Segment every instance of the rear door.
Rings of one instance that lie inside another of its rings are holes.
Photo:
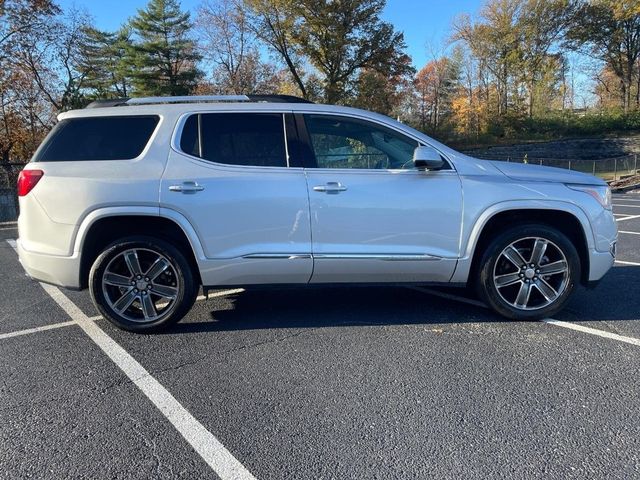
[[[312,228],[314,265],[312,282],[448,282],[453,274],[459,254],[462,208],[462,188],[457,172],[448,164],[441,171],[420,171],[415,169],[412,162],[413,152],[420,142],[403,133],[369,120],[329,114],[305,114],[303,121],[298,123],[314,160],[314,167],[307,170]]]
[[[174,210],[188,219],[203,246],[205,258],[200,262],[204,285],[237,285],[261,283],[307,283],[312,273],[311,239],[308,198],[304,170],[297,165],[295,155],[289,153],[286,123],[292,124],[292,115],[280,112],[215,112],[187,114],[179,121],[174,143],[161,184],[161,208]]]

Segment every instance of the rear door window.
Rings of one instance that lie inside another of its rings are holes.
[[[64,119],[57,124],[35,155],[34,162],[74,161],[111,160],[128,160],[136,158],[142,153],[150,139],[159,121],[159,117],[152,115],[144,116],[124,116],[90,117]]]
[[[187,119],[184,125],[180,142],[181,149],[186,153],[213,162],[230,165],[273,167],[287,167],[287,154],[284,129],[283,114],[277,113],[207,113],[205,114],[194,114]]]

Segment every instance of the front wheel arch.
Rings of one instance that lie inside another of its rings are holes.
[[[571,213],[562,210],[542,209],[514,209],[499,212],[490,217],[483,226],[475,245],[467,283],[474,287],[484,252],[493,239],[509,228],[516,226],[534,223],[556,229],[565,235],[571,240],[577,251],[581,266],[580,284],[587,286],[589,278],[589,249],[585,231],[579,219]]]

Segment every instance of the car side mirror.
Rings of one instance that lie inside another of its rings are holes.
[[[413,162],[416,169],[437,170],[444,166],[444,161],[439,152],[432,147],[428,146],[419,146],[414,150]]]

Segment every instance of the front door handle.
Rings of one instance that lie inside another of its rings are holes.
[[[178,192],[188,194],[199,192],[204,190],[204,186],[200,185],[194,181],[186,181],[181,184],[175,185],[169,185],[169,191],[174,192]]]
[[[347,187],[338,182],[329,182],[324,185],[313,186],[313,190],[317,192],[322,192],[330,194],[335,194],[346,191]]]

